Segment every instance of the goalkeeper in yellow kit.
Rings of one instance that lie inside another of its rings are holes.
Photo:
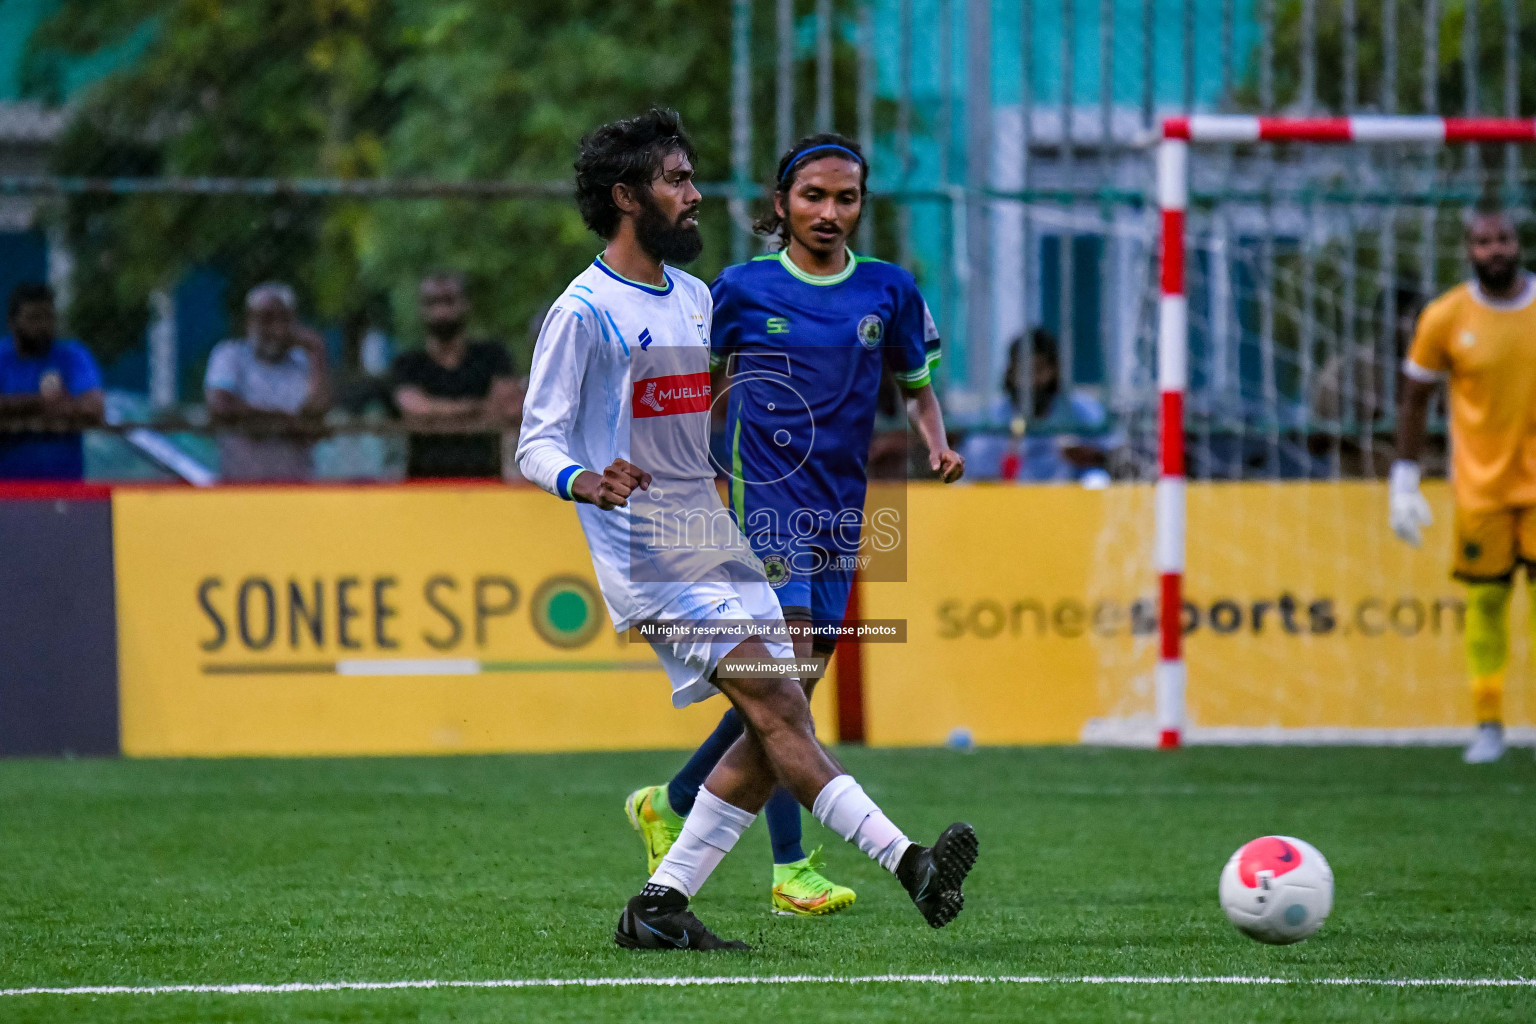
[[[1395,463],[1390,474],[1391,525],[1399,537],[1418,547],[1431,516],[1419,486],[1418,460],[1429,402],[1438,383],[1448,381],[1455,547],[1453,576],[1467,584],[1466,653],[1478,730],[1463,756],[1468,763],[1494,762],[1504,753],[1502,701],[1509,646],[1509,606],[1515,569],[1525,564],[1527,584],[1536,591],[1536,355],[1536,278],[1521,267],[1519,242],[1513,221],[1502,212],[1479,212],[1468,226],[1465,246],[1476,276],[1434,300],[1422,313],[1404,368]]]

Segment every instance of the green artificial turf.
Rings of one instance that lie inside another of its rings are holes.
[[[750,955],[639,954],[616,949],[610,935],[623,902],[644,880],[642,849],[621,814],[629,788],[666,778],[680,754],[618,754],[430,759],[0,762],[0,987],[698,975],[906,974],[1481,978],[1536,976],[1536,762],[1519,750],[1495,766],[1465,767],[1451,749],[1198,749],[1164,753],[1076,748],[980,750],[841,751],[846,763],[896,821],[921,841],[958,817],[975,823],[983,846],[961,918],[942,932],[927,930],[892,879],[807,817],[807,845],[827,843],[828,874],[859,890],[855,908],[831,920],[782,919],[768,915],[769,848],[759,823],[694,903],[715,930],[756,944]],[[0,1021],[125,1021],[886,1020],[1219,1021],[1536,1020],[1536,989],[1406,989],[1285,986],[862,983],[658,989],[454,990],[213,995],[0,996]],[[1273,831],[1307,838],[1328,855],[1338,879],[1335,913],[1318,937],[1292,948],[1262,947],[1233,931],[1216,905],[1216,877],[1229,854],[1247,839]]]

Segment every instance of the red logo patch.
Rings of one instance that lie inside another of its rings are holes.
[[[1239,852],[1238,875],[1243,885],[1254,889],[1258,884],[1257,874],[1261,871],[1270,871],[1276,878],[1300,866],[1302,861],[1302,854],[1296,847],[1277,837],[1271,836],[1254,840],[1244,846]]]
[[[702,412],[707,412],[711,406],[711,380],[708,372],[672,375],[634,381],[632,401],[634,418],[644,418]]]

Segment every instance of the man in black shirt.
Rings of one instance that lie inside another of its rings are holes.
[[[411,478],[500,477],[502,473],[501,434],[514,426],[521,412],[522,396],[508,352],[500,343],[467,340],[469,308],[464,278],[455,273],[436,273],[424,278],[420,287],[420,311],[427,338],[425,348],[400,354],[392,366],[393,399],[408,424],[432,430],[409,436],[407,475]]]

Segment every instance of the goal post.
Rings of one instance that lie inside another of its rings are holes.
[[[1180,747],[1185,731],[1187,673],[1184,654],[1183,617],[1187,500],[1185,453],[1185,397],[1189,382],[1190,329],[1186,279],[1186,217],[1189,205],[1190,149],[1204,145],[1271,143],[1435,146],[1478,143],[1525,144],[1536,142],[1536,120],[1500,118],[1448,118],[1428,116],[1364,116],[1329,118],[1301,118],[1236,115],[1198,115],[1165,119],[1156,153],[1156,197],[1160,214],[1160,291],[1157,311],[1156,376],[1158,391],[1158,460],[1155,499],[1154,567],[1158,577],[1158,655],[1154,676],[1154,704],[1159,747]]]

